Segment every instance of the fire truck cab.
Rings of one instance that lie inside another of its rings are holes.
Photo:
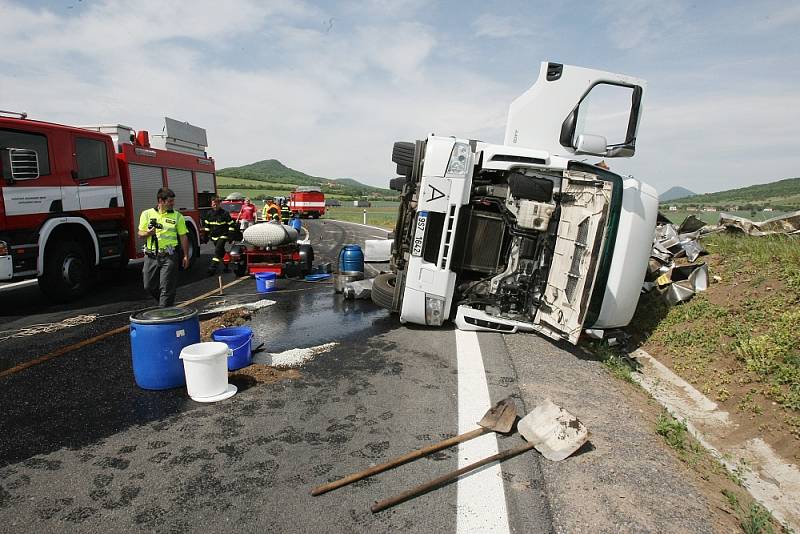
[[[216,189],[214,161],[205,154],[205,130],[166,117],[166,134],[151,142],[147,132],[120,125],[76,127],[31,120],[23,113],[0,112],[0,282],[36,277],[43,292],[55,301],[68,301],[88,290],[96,268],[124,268],[131,259],[141,257],[143,243],[136,233],[140,212],[156,205],[156,192],[164,185],[176,193],[176,208],[186,217],[190,244],[190,267],[199,255],[201,229],[200,210],[209,206]]]

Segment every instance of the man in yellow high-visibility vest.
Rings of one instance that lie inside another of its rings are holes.
[[[141,213],[138,229],[138,235],[145,238],[143,276],[144,289],[158,301],[160,307],[173,306],[177,289],[178,251],[182,251],[182,267],[187,270],[189,263],[189,252],[188,231],[184,216],[178,211],[174,210],[175,194],[170,188],[161,188],[157,193],[157,207],[145,210]],[[180,240],[181,247],[177,248]]]

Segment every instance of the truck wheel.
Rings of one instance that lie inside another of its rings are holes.
[[[411,142],[395,142],[393,148],[392,157],[392,161],[398,165],[408,167],[409,169],[413,168],[415,149],[415,143]]]
[[[234,272],[237,277],[241,277],[245,275],[247,272],[247,268],[246,263],[242,261],[234,264]]]
[[[377,305],[393,312],[397,312],[393,305],[394,301],[396,278],[396,274],[392,273],[384,273],[377,276],[373,279],[373,284],[371,294],[372,301]]]
[[[300,266],[300,270],[303,276],[304,275],[311,273],[313,269],[314,255],[313,246],[304,244],[299,246]]]
[[[397,177],[390,180],[389,184],[389,188],[395,191],[402,192],[403,188],[408,180],[405,176]]]
[[[67,302],[80,296],[89,289],[93,267],[87,257],[86,252],[76,241],[62,241],[49,244],[45,250],[44,273],[38,280],[41,290],[51,299],[57,302]]]

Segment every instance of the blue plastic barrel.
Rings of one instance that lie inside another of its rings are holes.
[[[248,366],[252,363],[252,354],[251,349],[252,345],[253,333],[250,327],[240,326],[242,327],[230,327],[218,329],[213,332],[211,336],[214,341],[225,343],[234,353],[228,357],[228,370],[233,371]]]
[[[364,258],[362,250],[360,246],[356,244],[350,244],[344,246],[340,251],[338,259],[338,267],[340,273],[349,272],[364,272]]]
[[[198,315],[196,310],[180,307],[169,307],[147,309],[130,316],[130,331],[133,369],[136,384],[142,389],[157,390],[173,388],[185,385],[185,377],[183,363],[180,359],[181,350],[186,346],[200,342],[200,331]]]
[[[275,290],[277,277],[276,273],[272,272],[260,272],[255,274],[256,285],[257,291],[263,293],[270,292]]]

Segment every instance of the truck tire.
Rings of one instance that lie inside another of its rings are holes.
[[[393,312],[399,311],[394,308],[394,298],[395,292],[396,274],[392,273],[384,273],[377,276],[373,279],[373,284],[371,294],[372,301],[377,305]]]
[[[409,169],[413,168],[415,149],[415,143],[411,142],[395,142],[393,148],[392,157],[392,161],[398,165],[408,167]]]
[[[300,270],[303,275],[310,274],[313,270],[314,254],[313,247],[307,244],[299,245],[300,266]]]
[[[389,184],[389,188],[395,191],[402,192],[404,187],[408,180],[405,176],[397,177],[390,180]]]
[[[76,241],[56,241],[46,246],[44,264],[44,274],[37,280],[41,289],[51,300],[58,302],[67,302],[80,296],[86,292],[90,285],[93,268],[84,249]]]
[[[247,273],[247,267],[246,262],[242,261],[234,264],[234,273],[237,277],[241,277],[246,275]]]

